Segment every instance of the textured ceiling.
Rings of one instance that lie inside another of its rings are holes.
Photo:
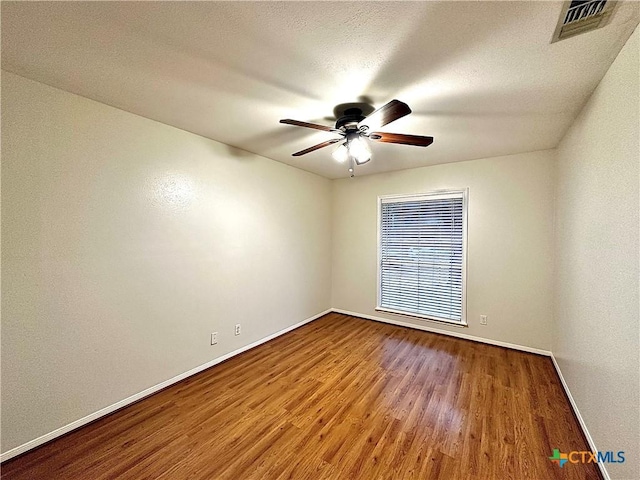
[[[608,27],[550,45],[562,2],[68,2],[2,2],[2,65],[4,69],[239,148],[229,150],[239,156],[246,150],[331,178],[347,176],[346,167],[331,160],[332,146],[301,157],[291,157],[291,153],[333,137],[330,133],[278,124],[281,117],[328,124],[334,105],[367,96],[378,107],[395,97],[409,104],[414,113],[380,129],[391,132],[434,136],[436,141],[428,148],[373,143],[373,161],[356,169],[358,175],[551,148],[555,147],[639,21],[639,3],[623,3]]]

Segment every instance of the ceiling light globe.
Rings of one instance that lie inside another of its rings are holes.
[[[338,147],[332,154],[332,156],[337,162],[342,163],[346,162],[348,159],[349,155],[349,151],[345,145],[343,144]]]
[[[365,140],[361,138],[354,138],[349,143],[349,154],[354,158],[355,162],[359,165],[363,164],[367,162],[371,159],[371,152]]]

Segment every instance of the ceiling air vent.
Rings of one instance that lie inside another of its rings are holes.
[[[610,0],[575,0],[565,2],[556,28],[551,43],[593,30],[600,28],[608,24],[612,16],[612,14],[618,2]]]

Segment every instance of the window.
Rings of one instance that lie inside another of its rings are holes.
[[[465,309],[467,190],[418,195],[385,197],[379,198],[379,239],[378,301],[377,310],[408,315],[466,326]]]

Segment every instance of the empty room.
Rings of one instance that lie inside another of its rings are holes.
[[[640,1],[583,0],[579,1],[299,2],[1,2],[1,475],[3,479],[402,480],[638,480],[640,471]]]

